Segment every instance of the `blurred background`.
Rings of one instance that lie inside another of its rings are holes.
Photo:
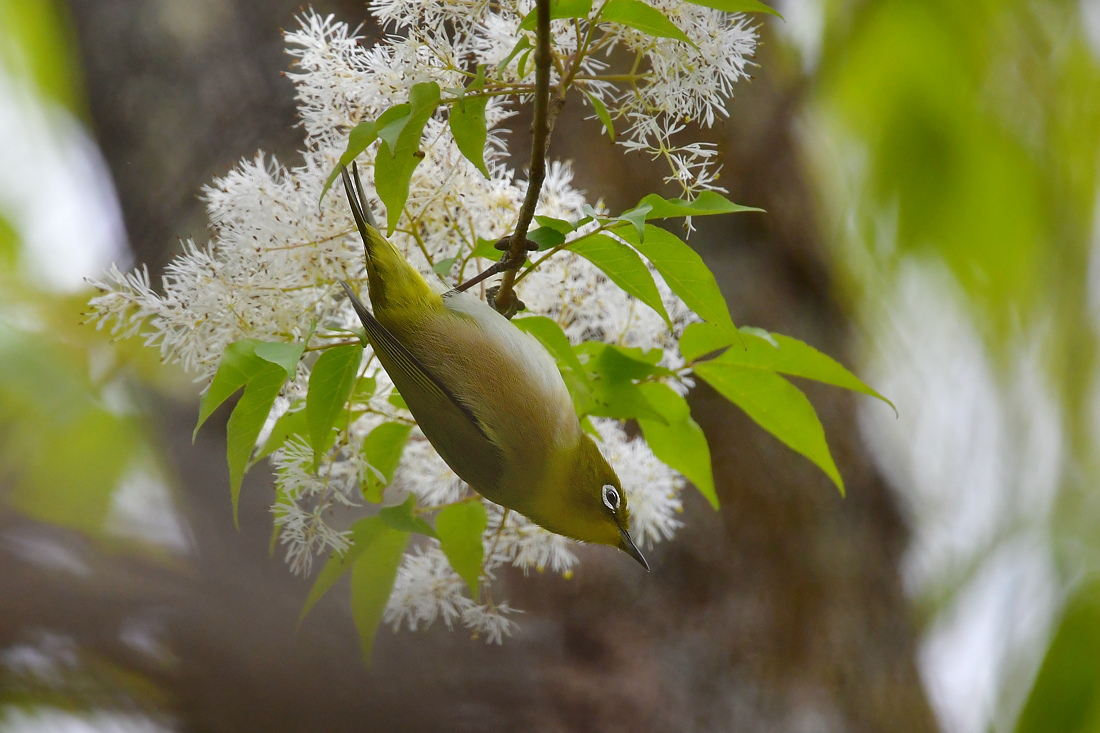
[[[199,187],[260,148],[293,165],[300,142],[280,29],[293,27],[298,0],[0,0],[0,731],[505,731],[1056,731],[1100,731],[1100,191],[1100,1],[784,0],[785,21],[763,19],[755,80],[738,86],[729,121],[708,133],[726,156],[722,182],[736,201],[765,208],[769,214],[703,219],[692,240],[718,275],[736,321],[794,335],[839,358],[897,404],[900,416],[870,399],[808,385],[849,492],[842,500],[826,478],[703,387],[692,393],[693,407],[711,442],[722,511],[716,514],[691,491],[680,535],[653,553],[650,576],[610,552],[588,551],[574,579],[505,577],[505,595],[523,610],[518,634],[497,648],[444,629],[379,635],[372,671],[363,668],[343,586],[328,594],[296,633],[296,619],[309,587],[269,554],[271,481],[258,470],[245,481],[239,533],[232,526],[224,453],[226,407],[192,446],[198,387],[136,341],[115,343],[82,322],[87,282],[110,264],[148,267],[155,283],[183,237],[207,238]],[[622,156],[574,104],[559,123],[553,152],[578,160],[578,185],[620,209],[659,186],[658,172],[643,158]],[[324,0],[314,6],[355,25],[368,19],[360,1]]]

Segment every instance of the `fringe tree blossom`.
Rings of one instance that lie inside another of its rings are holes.
[[[465,87],[480,63],[497,68],[529,32],[518,25],[535,4],[529,0],[384,0],[371,4],[374,17],[392,34],[368,49],[346,24],[306,11],[297,30],[287,33],[305,148],[301,165],[289,168],[261,151],[203,190],[212,230],[208,245],[188,242],[166,270],[160,293],[153,290],[146,272],[105,272],[92,303],[94,318],[121,338],[139,334],[167,360],[180,363],[201,382],[211,381],[226,346],[241,339],[306,344],[309,351],[286,383],[259,442],[262,447],[279,417],[303,409],[314,351],[355,340],[359,322],[337,282],[365,283],[363,248],[342,194],[320,195],[355,125],[407,100],[413,84],[434,80],[444,90]],[[601,23],[578,38],[579,23],[552,22],[554,53],[563,58],[583,44],[594,51],[573,71],[573,83],[606,106],[619,128],[619,143],[666,160],[670,177],[688,194],[716,187],[713,148],[681,139],[686,124],[710,125],[725,112],[734,82],[744,77],[757,39],[743,18],[674,0],[653,1],[696,45],[653,38],[615,23]],[[460,152],[447,127],[445,105],[427,122],[406,205],[391,240],[440,291],[481,271],[486,262],[470,255],[480,239],[493,241],[512,232],[527,183],[506,165],[501,125],[529,95],[531,74],[513,59],[498,78],[514,92],[488,97],[487,180]],[[278,496],[271,509],[292,572],[308,575],[314,559],[347,550],[351,520],[364,514],[361,487],[379,471],[362,456],[363,439],[385,422],[413,425],[411,415],[391,399],[392,383],[366,348],[348,423],[319,463],[308,445],[292,437],[272,454]],[[554,319],[574,343],[589,339],[662,351],[664,367],[682,368],[675,334],[655,311],[630,297],[589,262],[563,249],[526,274],[519,286],[529,312]],[[514,629],[507,602],[473,599],[434,539],[418,538],[403,559],[384,619],[395,627],[419,628],[439,620],[449,627],[461,626],[494,643]],[[650,546],[674,535],[684,478],[656,459],[642,439],[629,437],[618,421],[594,420],[602,439],[601,449],[623,480],[639,545]],[[518,515],[485,502],[490,520],[484,535],[483,587],[490,587],[500,567],[572,575],[577,563],[572,541],[548,532]],[[415,428],[384,499],[391,504],[412,493],[421,512],[470,497],[471,493]],[[588,198],[573,186],[569,162],[550,163],[537,214],[574,222],[584,217]],[[697,318],[652,271],[676,332]],[[370,205],[379,214],[385,209],[371,186],[374,145],[359,157]],[[628,74],[614,70],[626,51]],[[552,84],[560,83],[561,66],[554,65]],[[692,382],[670,382],[681,394]]]

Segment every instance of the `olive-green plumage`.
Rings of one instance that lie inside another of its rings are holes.
[[[629,535],[629,513],[619,480],[592,440],[581,429],[568,392],[552,358],[540,344],[476,297],[464,292],[437,293],[373,225],[358,181],[358,196],[346,171],[343,183],[365,246],[371,313],[347,284],[343,283],[376,354],[429,441],[454,472],[487,499],[518,512],[551,531],[575,539],[619,547],[649,569]]]

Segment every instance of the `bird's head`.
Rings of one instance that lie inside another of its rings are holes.
[[[552,530],[582,541],[613,546],[623,550],[649,571],[649,565],[630,536],[630,514],[625,493],[614,470],[600,452],[595,442],[586,434],[582,434],[577,446],[570,457],[571,463],[564,493],[567,499],[561,528]]]

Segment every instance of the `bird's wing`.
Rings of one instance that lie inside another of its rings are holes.
[[[421,429],[443,459],[458,475],[475,489],[492,491],[497,485],[503,472],[503,457],[472,410],[460,402],[440,380],[386,328],[366,308],[347,283],[341,282],[367,332],[368,337],[380,361],[416,419]]]

